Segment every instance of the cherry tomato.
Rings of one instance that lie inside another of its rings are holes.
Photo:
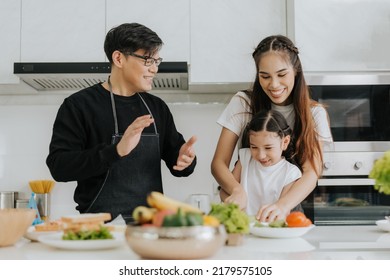
[[[304,213],[297,211],[293,211],[295,212],[291,212],[286,218],[286,222],[289,228],[290,227],[304,227],[308,226],[312,224],[311,220],[306,217]]]
[[[312,225],[312,221],[311,220],[307,218],[305,222],[305,225],[303,226],[308,226]]]

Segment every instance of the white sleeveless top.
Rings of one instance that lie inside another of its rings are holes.
[[[274,165],[265,167],[251,157],[250,148],[244,148],[239,150],[240,161],[242,166],[241,173],[241,183],[247,194],[247,206],[246,211],[248,215],[256,215],[258,211],[262,206],[274,203],[278,200],[283,189],[283,187],[300,178],[302,174],[298,167],[290,163],[284,158]]]

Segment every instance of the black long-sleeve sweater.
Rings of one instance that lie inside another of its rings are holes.
[[[53,126],[53,133],[46,162],[53,177],[58,182],[77,181],[77,186],[74,196],[74,200],[78,204],[77,209],[81,212],[87,208],[102,184],[106,173],[111,165],[120,159],[115,144],[111,144],[111,137],[115,132],[114,121],[109,92],[100,83],[80,91],[66,98],[60,107]],[[165,102],[159,98],[148,93],[140,93],[151,111],[159,134],[160,148],[160,158],[165,161],[166,165],[175,177],[188,176],[195,170],[196,158],[189,167],[182,171],[172,170],[176,162],[180,148],[185,142],[184,138],[177,130],[171,113]],[[135,95],[128,97],[114,95],[118,121],[119,133],[123,133],[130,124],[138,117],[149,113],[139,96]],[[154,124],[144,129],[145,133],[154,133]]]

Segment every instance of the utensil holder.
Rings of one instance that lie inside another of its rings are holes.
[[[35,199],[37,206],[38,210],[42,220],[47,221],[49,220],[50,213],[51,197],[50,193],[44,193],[42,194],[35,194]]]

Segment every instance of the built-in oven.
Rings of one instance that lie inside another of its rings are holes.
[[[379,193],[374,187],[375,182],[368,177],[375,160],[382,156],[386,150],[390,150],[390,73],[321,73],[308,75],[308,83],[310,87],[312,98],[325,105],[329,115],[332,134],[334,143],[325,147],[323,173],[314,191],[303,203],[304,208],[310,218],[318,225],[375,224],[376,220],[384,219],[384,216],[390,216],[390,196]]]
[[[374,161],[383,155],[383,150],[390,149],[387,143],[373,142],[362,142],[358,143],[340,142],[335,142],[334,152],[324,152],[324,171],[322,176],[318,181],[317,186],[312,195],[313,211],[313,218],[316,224],[330,224],[334,225],[339,224],[361,224],[374,224],[376,220],[384,219],[385,216],[390,216],[390,196],[378,192],[374,187],[375,181],[367,177],[373,166]]]

